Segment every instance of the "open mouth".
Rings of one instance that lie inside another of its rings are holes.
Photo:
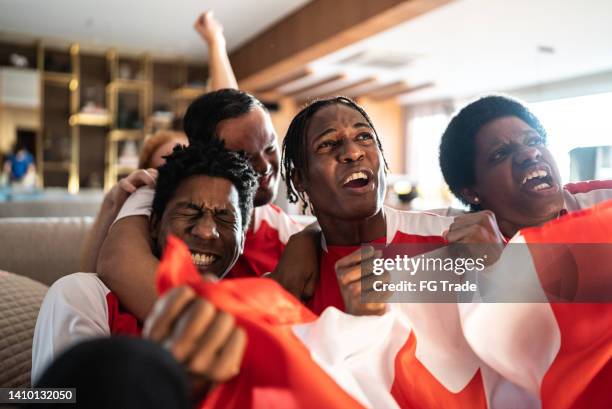
[[[522,188],[528,191],[533,192],[538,192],[553,188],[555,185],[552,177],[547,169],[539,169],[531,170],[525,174],[521,182]]]
[[[368,174],[363,171],[358,171],[353,173],[346,177],[343,183],[343,187],[347,188],[356,189],[365,187],[370,183],[370,178]]]
[[[206,268],[210,266],[216,262],[219,258],[217,255],[209,253],[198,253],[192,252],[192,261],[196,267],[201,268]]]
[[[260,187],[266,188],[269,187],[271,181],[273,176],[273,173],[271,173],[266,176],[263,176],[258,179],[259,188]]]

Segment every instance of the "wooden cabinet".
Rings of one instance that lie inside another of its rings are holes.
[[[204,65],[172,60],[154,60],[148,55],[123,55],[112,48],[104,54],[94,52],[83,53],[78,43],[66,47],[53,47],[43,44],[19,45],[0,42],[1,48],[27,54],[31,64],[35,63],[40,75],[40,126],[36,139],[37,172],[41,186],[64,186],[73,194],[83,187],[103,187],[107,190],[121,177],[133,171],[136,166],[135,157],[122,157],[122,152],[130,151],[138,153],[146,136],[160,129],[182,129],[181,118],[191,100],[206,91],[206,69]],[[8,51],[0,54],[0,65],[8,65]]]

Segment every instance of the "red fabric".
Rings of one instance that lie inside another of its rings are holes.
[[[320,277],[312,299],[308,302],[308,307],[317,315],[321,314],[326,307],[333,306],[344,312],[345,307],[337,280],[335,269],[335,265],[338,260],[346,256],[359,249],[362,246],[328,246],[327,251],[323,253],[320,264]],[[444,238],[440,236],[423,236],[405,233],[398,230],[390,244],[421,244],[425,245],[420,253],[417,248],[412,249],[416,253],[413,255],[432,250],[431,244],[445,244],[446,242]],[[386,242],[386,238],[382,237],[371,242],[370,244],[379,244],[384,245]]]
[[[278,230],[269,225],[267,221],[263,220],[256,233],[251,230],[247,231],[245,238],[245,244],[243,252],[232,269],[228,274],[228,278],[259,277],[266,273],[274,270],[282,253],[285,248],[285,244],[280,239]]]
[[[412,332],[407,342],[398,353],[395,362],[395,378],[390,392],[401,408],[421,408],[425,409],[438,408],[486,408],[486,398],[481,375],[478,371],[465,388],[457,393],[453,393],[446,389],[420,362],[415,356],[417,339]],[[309,307],[314,313],[319,314],[327,307],[332,306],[344,311],[344,306],[335,272],[335,263],[341,258],[359,249],[362,246],[328,246],[321,260],[320,278],[313,299],[309,302]],[[409,249],[415,255],[430,251],[436,246],[447,244],[442,236],[420,236],[397,232],[391,244],[413,244],[418,246]],[[383,237],[372,242],[372,244],[385,244],[387,239]],[[384,257],[392,257],[385,252]]]
[[[204,282],[193,266],[189,252],[185,245],[174,237],[168,237],[168,244],[157,273],[157,287],[161,295],[174,286],[188,285],[215,305],[235,316],[238,324],[244,328],[248,337],[248,343],[239,375],[231,381],[218,386],[201,405],[202,408],[269,408],[271,402],[275,402],[276,407],[289,408],[304,406],[326,408],[330,407],[361,408],[359,404],[345,392],[312,360],[307,349],[294,335],[290,328],[291,324],[310,322],[317,317],[272,280],[249,278],[222,281],[218,283]]]
[[[308,306],[315,314],[320,315],[324,309],[331,306],[343,311],[345,310],[344,302],[341,295],[335,270],[335,263],[341,258],[346,256],[360,248],[360,246],[328,246],[326,252],[323,252],[320,263],[320,274],[313,297],[308,303]]]
[[[117,297],[114,293],[110,292],[106,295],[106,297],[108,312],[108,321],[111,334],[115,335],[140,336],[142,331],[142,326],[132,314],[122,308]]]
[[[457,393],[452,393],[438,381],[415,356],[417,340],[413,332],[409,339],[399,352],[395,362],[395,376],[391,391],[393,396],[401,408],[428,409],[436,408],[445,409],[478,408],[487,408],[486,399],[481,375],[479,370],[464,389]]]
[[[573,194],[586,193],[594,190],[603,189],[612,189],[612,180],[592,180],[591,181],[587,181],[572,183],[567,183],[563,188]]]
[[[561,347],[553,363],[543,379],[541,393],[543,408],[559,409],[612,408],[612,362],[612,304],[572,304],[552,303],[551,306],[561,333]],[[544,287],[552,278],[543,275],[542,271],[549,271],[544,267],[551,259],[568,257],[580,288],[598,285],[610,288],[612,256],[609,251],[596,252],[590,251],[585,256],[579,247],[570,244],[612,243],[612,201],[607,201],[588,209],[566,215],[541,227],[523,230],[522,233],[527,243],[546,243],[569,244],[565,246],[554,246],[546,253],[537,249],[531,251],[534,262]],[[560,254],[549,254],[554,251]]]

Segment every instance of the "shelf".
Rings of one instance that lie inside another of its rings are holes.
[[[172,92],[172,97],[176,99],[194,99],[209,91],[206,87],[191,87],[185,86],[187,87],[182,87],[177,89]]]
[[[47,82],[52,85],[60,86],[64,86],[68,87],[73,78],[72,73],[66,73],[46,71],[43,74],[43,78],[45,82]]]
[[[107,90],[112,91],[129,91],[138,92],[146,90],[149,85],[150,85],[148,81],[142,80],[134,80],[118,79],[111,82],[107,85]]]
[[[131,173],[137,169],[136,167],[124,166],[122,166],[117,164],[113,166],[115,171],[117,175],[125,175]]]
[[[110,124],[110,118],[108,114],[100,114],[82,113],[78,113],[70,116],[69,120],[69,124],[72,126],[82,125],[80,126],[94,126],[105,127]]]
[[[67,172],[69,172],[71,167],[71,162],[69,161],[46,161],[44,162],[43,163],[43,169],[46,171]]]
[[[144,132],[140,129],[114,129],[108,133],[109,140],[115,142],[119,141],[136,140],[140,140],[144,138]]]

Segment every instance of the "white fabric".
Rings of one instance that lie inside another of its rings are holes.
[[[305,226],[297,222],[276,206],[269,204],[266,205],[255,207],[253,214],[253,232],[256,234],[261,227],[263,222],[266,222],[269,226],[278,231],[279,235],[279,239],[284,245],[289,241],[290,236],[301,231]]]
[[[449,229],[454,220],[454,217],[444,216],[429,212],[399,210],[385,205],[384,204],[383,209],[385,215],[386,225],[386,243],[391,244],[398,232],[408,235],[433,236],[442,236],[443,232]],[[321,239],[322,250],[327,251],[327,245],[323,233]]]
[[[598,203],[612,199],[612,189],[596,189],[586,192],[573,194],[568,191],[569,190],[563,189],[564,205],[565,209],[569,211],[575,211],[591,207]]]
[[[58,280],[51,286],[44,299],[38,316],[33,340],[32,355],[32,380],[34,385],[49,364],[63,351],[79,341],[94,337],[110,335],[108,311],[106,296],[110,291],[94,273],[76,273],[65,276]]]
[[[143,186],[131,194],[126,201],[120,210],[114,222],[115,223],[119,220],[126,217],[131,216],[143,215],[149,217],[150,217],[152,210],[152,206],[155,190],[147,186]]]
[[[387,313],[382,316],[357,317],[344,313],[332,307],[326,309],[316,321],[291,327],[293,332],[307,348],[315,362],[348,393],[367,408],[398,408],[390,392],[394,377],[395,357],[408,339],[411,331],[415,332],[417,343],[416,357],[440,383],[452,392],[457,393],[465,388],[479,369],[482,376],[488,407],[497,409],[515,407],[527,409],[540,407],[538,400],[527,392],[504,379],[476,356],[465,340],[459,325],[457,304],[390,304]]]
[[[478,351],[489,357],[482,349],[498,341],[499,335],[488,316],[482,321],[490,326],[483,327],[478,316],[472,315],[479,321],[462,323],[461,304],[453,303],[388,303],[388,312],[381,317],[356,317],[343,313],[332,307],[326,309],[316,321],[294,327],[293,331],[309,350],[314,360],[344,389],[366,407],[381,408],[392,408],[397,406],[390,393],[393,378],[395,357],[413,331],[416,339],[415,358],[449,391],[457,393],[463,390],[480,370],[489,408],[539,408],[538,395],[516,385],[504,378],[477,355],[468,341],[475,335],[482,334],[488,342],[478,343]],[[387,242],[391,243],[399,232],[408,235],[439,236],[452,225],[453,218],[429,213],[402,211],[385,207],[387,226]],[[539,358],[529,371],[536,373],[537,379],[542,377],[541,367],[548,366],[559,344],[553,335],[536,344],[541,346],[548,341],[552,341],[547,355]],[[544,331],[549,318],[544,310],[544,316],[536,320]],[[503,320],[503,316],[496,315],[493,323]],[[466,338],[464,325],[467,329],[470,339]],[[524,316],[515,320],[518,326]]]
[[[384,210],[386,219],[387,235],[387,244],[391,243],[398,232],[410,235],[431,236],[442,236],[443,232],[448,229],[453,222],[454,217],[443,216],[432,213],[415,211],[406,211],[395,209],[384,205]]]
[[[307,346],[314,361],[323,369],[348,393],[366,407],[377,408],[398,408],[397,404],[389,393],[394,377],[394,359],[410,334],[410,328],[405,320],[398,320],[395,314],[391,311],[381,317],[375,316],[358,317],[346,314],[330,306],[325,310],[315,322],[307,324],[297,325],[292,328],[297,337]]]

